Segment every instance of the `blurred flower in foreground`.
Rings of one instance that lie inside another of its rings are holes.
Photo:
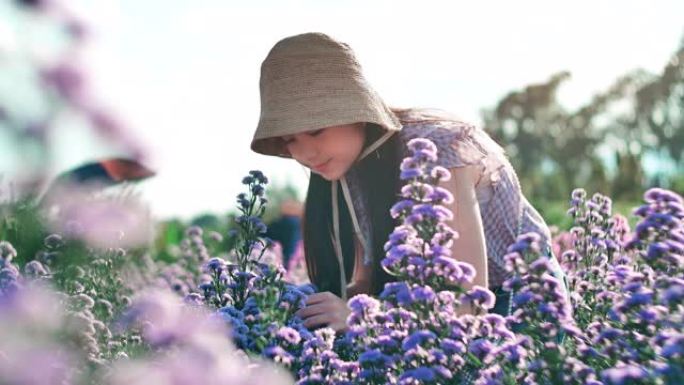
[[[226,324],[217,315],[211,315],[202,307],[183,304],[177,296],[171,293],[158,291],[152,291],[142,295],[131,307],[124,320],[129,326],[140,325],[146,342],[156,349],[154,354],[137,360],[121,360],[115,364],[108,382],[113,385],[146,384],[174,385],[191,384],[271,384],[276,385],[291,384],[292,380],[285,372],[269,363],[249,358],[241,352],[235,349],[230,341]]]
[[[133,247],[146,244],[151,238],[152,221],[146,207],[134,197],[126,196],[106,196],[105,189],[112,186],[142,180],[154,175],[155,173],[133,159],[114,158],[88,163],[63,173],[54,180],[40,198],[40,202],[49,213],[52,230],[72,238],[80,238],[95,247]]]
[[[52,230],[69,238],[81,239],[91,246],[101,248],[123,247],[127,248],[146,245],[151,239],[153,228],[152,218],[147,207],[133,197],[123,196],[111,196],[101,193],[93,193],[93,184],[86,187],[72,184],[61,186],[58,191],[53,191],[47,203],[49,224]]]
[[[57,295],[43,288],[34,286],[20,289],[11,296],[0,297],[0,362],[1,384],[21,384],[32,385],[72,383],[77,355],[77,351],[66,347],[58,336],[64,337],[65,321],[61,300]]]

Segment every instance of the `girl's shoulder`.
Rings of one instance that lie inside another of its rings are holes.
[[[402,125],[402,130],[408,135],[422,133],[429,133],[433,131],[447,131],[463,135],[467,135],[473,131],[476,127],[450,112],[444,110],[427,108],[413,108],[409,109],[394,109],[393,111],[400,121]]]
[[[393,111],[403,125],[399,135],[401,141],[404,145],[413,138],[425,138],[434,142],[438,150],[439,164],[447,168],[458,167],[475,164],[482,164],[486,161],[492,161],[496,159],[503,160],[505,151],[485,132],[477,126],[459,118],[452,113],[438,109],[415,108],[411,109],[397,109]]]

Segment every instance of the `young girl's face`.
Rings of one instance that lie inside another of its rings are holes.
[[[284,144],[293,159],[329,181],[340,179],[352,165],[360,155],[365,139],[364,123],[349,124],[329,127],[297,134],[282,136]]]

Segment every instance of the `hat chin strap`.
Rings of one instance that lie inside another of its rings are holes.
[[[395,131],[387,131],[387,132],[372,144],[369,146],[362,152],[357,160],[357,162],[361,160],[367,156],[369,154],[378,148],[384,143],[394,134],[395,134]]]
[[[347,301],[347,286],[345,269],[341,246],[339,213],[338,202],[338,181],[334,180],[331,185],[333,217],[333,244],[339,266],[341,291],[340,291],[341,299]]]
[[[347,283],[344,265],[344,259],[341,246],[339,210],[338,201],[338,180],[333,180],[331,184],[333,219],[333,244],[339,266],[340,273],[341,293],[341,298],[346,301],[347,299]],[[349,189],[346,177],[342,176],[340,180],[342,185],[343,195],[351,216],[355,234],[363,247],[364,263],[370,263],[370,255],[371,253],[370,246],[367,241],[361,230]],[[388,131],[376,141],[365,149],[360,155],[356,162],[361,160],[381,146],[384,143],[396,132]]]

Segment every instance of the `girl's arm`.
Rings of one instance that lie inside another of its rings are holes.
[[[453,258],[472,264],[476,271],[476,275],[472,284],[465,288],[469,289],[474,285],[478,285],[488,289],[488,275],[485,236],[478,201],[476,196],[475,187],[480,171],[475,164],[463,167],[455,167],[450,169],[451,179],[440,184],[444,188],[448,189],[454,196],[454,202],[447,207],[453,211],[454,215],[453,221],[447,223],[459,233],[459,238],[455,240],[451,249]]]

